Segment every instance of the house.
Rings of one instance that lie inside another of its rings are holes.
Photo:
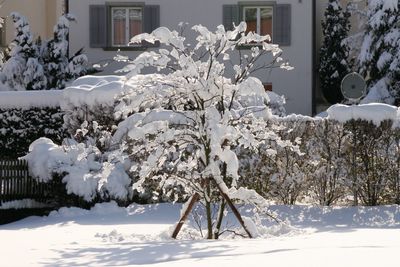
[[[14,38],[14,28],[13,23],[9,15],[13,12],[17,12],[26,17],[30,24],[31,30],[34,34],[35,38],[39,36],[44,39],[52,38],[53,32],[53,28],[59,17],[64,13],[66,1],[64,0],[4,0],[0,2],[0,17],[5,19],[5,23],[1,30],[0,39],[0,46],[3,47],[7,46]]]
[[[280,44],[284,51],[283,55],[295,69],[291,71],[275,69],[269,72],[260,72],[255,74],[264,84],[266,89],[271,90],[287,97],[287,113],[297,113],[310,115],[314,113],[315,77],[315,14],[316,0],[277,0],[273,1],[225,0],[145,0],[139,2],[128,0],[68,0],[68,9],[77,19],[77,23],[72,23],[70,31],[70,52],[76,51],[83,47],[91,63],[99,63],[112,60],[118,51],[131,57],[135,57],[144,50],[157,49],[149,46],[126,46],[131,36],[144,32],[150,32],[159,26],[165,26],[171,29],[177,29],[179,22],[187,22],[191,25],[200,24],[212,29],[221,24],[231,28],[232,23],[245,20],[250,28],[262,34],[271,34],[274,43]],[[109,74],[121,67],[114,61],[104,70],[103,74]],[[192,36],[187,36],[189,40],[193,40]]]

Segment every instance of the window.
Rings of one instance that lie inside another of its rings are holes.
[[[261,35],[270,35],[272,38],[273,28],[273,6],[261,6],[257,7],[250,6],[252,7],[243,7],[243,19],[247,24],[247,32],[251,31]]]
[[[127,46],[131,38],[138,34],[142,33],[142,15],[143,13],[142,8],[135,8],[115,7],[111,7],[111,24],[112,34],[111,32],[112,40],[112,46]]]
[[[89,30],[90,48],[102,48],[105,50],[115,50],[119,49],[130,50],[144,49],[158,46],[158,44],[152,44],[145,42],[141,44],[128,45],[131,38],[136,35],[142,33],[151,33],[152,31],[160,26],[160,5],[146,5],[142,2],[107,2],[102,5],[90,5],[89,13],[90,21]]]
[[[242,20],[247,21],[248,31],[253,31],[261,35],[270,35],[273,43],[283,46],[291,46],[291,35],[292,13],[291,4],[276,4],[275,1],[242,1],[235,4],[223,5],[222,22],[226,30],[232,30],[234,25],[238,25]]]

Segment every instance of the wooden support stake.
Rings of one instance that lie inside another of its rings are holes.
[[[219,189],[221,194],[226,201],[230,208],[241,225],[249,237],[249,238],[253,238],[252,234],[250,232],[247,228],[239,212],[234,205],[232,201],[227,194],[225,194],[219,186],[218,184],[218,189]]]
[[[188,206],[184,213],[181,217],[174,230],[173,235],[172,233],[172,238],[176,239],[176,238],[187,218],[191,212],[195,204],[200,198],[200,197],[199,193],[195,193],[189,200]]]
[[[200,194],[199,193],[195,193],[189,200],[188,206],[184,213],[181,217],[174,230],[172,236],[175,240],[180,231],[187,218],[191,212],[196,202],[198,202],[200,198]],[[225,200],[234,214],[237,219],[249,237],[249,238],[253,238],[252,234],[250,232],[247,228],[239,212],[234,205],[232,201],[227,194],[225,194],[218,184],[218,188],[222,196]]]

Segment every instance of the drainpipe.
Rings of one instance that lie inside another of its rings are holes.
[[[64,5],[65,11],[64,9],[65,14],[68,14],[69,12],[69,0],[64,0]]]
[[[312,11],[313,15],[312,20],[312,116],[316,115],[316,97],[317,73],[317,60],[316,41],[316,25],[317,27],[316,20],[316,0],[312,0]]]
[[[64,14],[69,14],[69,0],[64,0]],[[70,34],[68,34],[67,39],[68,45],[67,52],[67,56],[69,59],[70,53]]]

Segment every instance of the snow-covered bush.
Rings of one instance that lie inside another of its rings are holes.
[[[231,31],[227,31],[220,25],[214,33],[199,24],[191,29],[197,34],[197,45],[193,47],[187,44],[184,37],[176,32],[162,27],[157,29],[151,34],[142,34],[133,38],[132,42],[159,42],[166,47],[157,51],[145,52],[132,61],[120,56],[119,60],[128,61],[123,71],[129,72],[125,79],[110,78],[108,83],[86,80],[89,85],[78,86],[83,78],[65,91],[67,99],[62,106],[70,111],[66,116],[66,124],[77,130],[76,140],[82,138],[77,142],[55,147],[46,139],[33,144],[31,153],[26,157],[35,167],[36,153],[41,154],[42,146],[46,154],[59,151],[62,156],[54,164],[44,165],[47,172],[37,172],[37,176],[65,173],[63,180],[70,192],[81,196],[90,201],[105,194],[114,199],[130,198],[131,191],[148,194],[161,201],[160,194],[182,200],[191,196],[200,198],[207,210],[207,238],[217,238],[220,230],[216,227],[223,218],[226,204],[234,207],[227,197],[247,202],[257,202],[259,209],[264,204],[253,190],[244,195],[244,189],[236,190],[239,162],[233,149],[241,147],[256,151],[267,140],[272,139],[284,143],[268,126],[268,121],[272,116],[268,107],[268,96],[259,80],[248,76],[255,70],[261,69],[257,61],[269,59],[272,66],[290,69],[287,63],[282,62],[280,47],[268,42],[270,36],[260,36],[251,32],[246,34],[246,24],[242,23]],[[259,43],[253,47],[239,63],[232,66],[235,76],[230,79],[224,63],[234,54],[238,54],[237,46]],[[107,140],[111,136],[111,144],[101,151],[92,133],[100,126],[107,125]],[[117,171],[120,177],[128,177],[115,192],[108,184]],[[166,70],[166,74],[138,75],[144,67],[153,67]],[[213,202],[220,202],[222,208],[216,221],[210,210]],[[115,112],[108,114],[99,110],[105,99]],[[104,123],[99,123],[93,119],[103,115],[107,117]],[[44,162],[54,162],[58,155],[44,158]],[[241,221],[249,235],[253,235],[245,224]],[[72,150],[72,158],[69,150],[76,147],[79,151]],[[76,187],[79,181],[86,186]],[[110,172],[109,167],[118,168]],[[125,190],[132,181],[133,185]],[[113,125],[120,120],[118,126]]]
[[[68,14],[62,16],[54,28],[54,38],[44,42],[39,38],[35,41],[29,25],[26,19],[18,13],[12,13],[11,15],[15,28],[15,37],[6,51],[2,56],[3,62],[0,67],[0,81],[4,86],[10,90],[32,90],[55,89],[64,89],[66,81],[74,79],[87,73],[87,58],[80,49],[71,59],[68,55],[68,44],[69,22],[75,20],[72,16]]]
[[[291,138],[287,135],[282,133],[291,131],[280,120],[278,124],[272,120],[270,120],[267,127],[274,133],[264,140],[257,150],[250,150],[245,147],[237,147],[236,151],[239,161],[239,176],[247,178],[239,180],[239,185],[256,190],[263,197],[269,199],[276,199],[281,202],[288,204],[294,202],[297,197],[301,192],[295,185],[296,181],[291,180],[291,173],[293,165],[286,161],[296,160],[298,157],[302,157],[302,153],[299,150],[298,144],[294,146],[294,142],[281,140]],[[297,195],[291,202],[291,192],[292,196]],[[303,182],[299,181],[298,185],[303,186]]]
[[[320,50],[320,64],[319,68],[321,87],[324,96],[329,103],[333,104],[341,102],[344,99],[340,90],[340,85],[343,78],[350,72],[351,68],[348,58],[350,49],[345,41],[348,35],[350,28],[350,24],[349,20],[350,14],[347,10],[343,10],[339,0],[329,0],[325,13],[325,19],[322,24],[324,38],[322,46]]]
[[[30,173],[40,181],[45,182],[54,179],[55,174],[63,176],[61,181],[64,183],[68,194],[73,194],[83,198],[86,202],[110,200],[125,201],[129,195],[129,187],[131,180],[127,175],[123,166],[119,163],[114,164],[111,159],[107,162],[100,161],[101,153],[88,139],[85,143],[79,143],[72,139],[65,139],[62,145],[57,145],[47,138],[40,138],[31,144],[29,149],[30,153],[23,158],[29,161]]]
[[[139,178],[132,186],[139,191],[143,191],[143,186],[147,181],[156,179],[158,183],[164,190],[168,187],[172,189],[181,186],[191,198],[189,203],[196,198],[200,198],[206,207],[207,231],[207,238],[217,238],[220,229],[215,227],[222,219],[225,205],[230,204],[227,197],[235,192],[239,177],[238,171],[239,163],[234,149],[241,146],[255,151],[267,140],[271,138],[280,139],[268,127],[267,120],[272,116],[267,105],[268,97],[260,81],[249,76],[254,70],[259,68],[258,61],[268,55],[272,64],[286,69],[290,68],[280,57],[281,51],[278,46],[268,43],[269,36],[260,36],[251,32],[246,35],[246,24],[242,23],[231,31],[225,31],[224,26],[219,26],[214,33],[199,24],[191,29],[197,34],[197,43],[193,48],[186,43],[184,37],[177,32],[162,27],[149,34],[142,34],[133,38],[132,42],[159,42],[169,48],[144,53],[134,60],[122,59],[128,61],[128,65],[123,69],[131,75],[135,75],[148,66],[169,70],[168,74],[158,77],[153,82],[164,85],[162,89],[151,90],[145,85],[139,90],[132,92],[131,97],[138,105],[133,106],[134,113],[120,124],[114,137],[116,142],[121,143],[121,138],[127,138],[129,156],[135,156],[142,151],[142,157],[132,162],[131,171],[136,172]],[[228,73],[229,64],[223,64],[234,54],[241,54],[236,50],[237,46],[258,43],[238,64],[232,66],[235,75],[231,80]],[[215,221],[211,212],[211,204],[217,201],[221,202],[219,215]],[[231,198],[241,198],[240,193]],[[187,211],[183,209],[182,216]],[[244,228],[249,231],[244,223]]]
[[[269,100],[269,101],[267,104],[267,105],[270,109],[272,114],[275,115],[280,116],[284,116],[286,115],[286,111],[285,107],[286,101],[285,97],[277,94],[271,91],[267,91],[266,93],[267,93]]]
[[[368,78],[368,83],[370,90],[368,95],[363,103],[380,102],[392,104],[399,101],[400,85],[398,81],[400,77],[400,26],[398,22],[400,19],[400,2],[397,0],[384,1],[386,0],[369,0],[367,16],[368,19],[364,38],[359,57],[359,68],[361,73]]]

